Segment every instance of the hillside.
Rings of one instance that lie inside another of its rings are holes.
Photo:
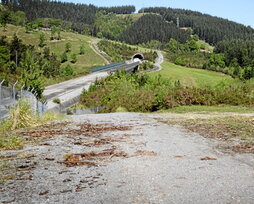
[[[187,33],[193,31],[193,33],[198,35],[200,39],[214,45],[223,40],[236,39],[254,39],[254,29],[229,20],[189,10],[166,8],[163,7],[147,8],[140,10],[138,14],[134,14],[135,10],[135,6],[102,7],[98,7],[94,5],[79,4],[56,1],[28,0],[4,0],[3,3],[14,2],[13,7],[13,12],[21,11],[25,13],[28,20],[40,22],[37,19],[50,18],[59,19],[61,22],[57,25],[61,25],[65,29],[70,29],[77,32],[110,39],[123,41],[134,44],[143,43],[152,40],[158,40],[165,43],[165,38],[171,37],[179,41],[185,41],[188,39],[185,32],[177,31],[177,18],[179,18],[179,24],[180,28],[189,28],[192,30],[187,30]],[[149,17],[143,14],[156,14],[162,18],[159,21],[156,16],[152,21]],[[153,31],[161,31],[156,35],[145,31],[153,32]],[[139,36],[141,28],[142,30],[143,39],[141,40]],[[170,31],[167,30],[170,25]],[[133,37],[129,36],[133,33]],[[104,16],[101,19],[101,14]]]
[[[59,60],[62,54],[65,50],[66,43],[70,43],[71,47],[71,51],[67,55],[68,60],[60,65],[62,69],[69,63],[72,67],[75,75],[67,77],[58,77],[53,79],[49,78],[46,79],[46,84],[50,84],[54,83],[70,78],[89,73],[90,68],[97,66],[104,65],[105,63],[104,59],[97,55],[94,51],[90,46],[91,42],[94,38],[93,37],[77,34],[70,32],[61,32],[61,40],[50,40],[51,35],[50,31],[34,31],[27,33],[24,27],[16,26],[12,25],[8,25],[7,31],[3,31],[3,29],[0,29],[0,36],[7,36],[8,41],[12,40],[14,34],[16,33],[17,37],[21,39],[24,44],[30,44],[34,46],[37,51],[42,51],[42,48],[38,47],[40,36],[43,33],[45,36],[45,45],[49,48],[51,52],[56,54]],[[77,61],[74,63],[70,63],[72,53],[77,54]],[[82,45],[84,45],[84,54],[79,56],[80,46]]]
[[[232,21],[214,16],[206,14],[202,14],[202,13],[189,10],[181,9],[176,9],[160,7],[151,8],[146,8],[139,11],[139,12],[143,12],[154,13],[162,15],[165,20],[172,22],[176,25],[177,23],[177,18],[179,18],[179,26],[182,27],[192,28],[193,32],[199,36],[203,40],[213,45],[223,40],[236,39],[254,39],[254,29]]]
[[[162,64],[163,70],[156,72],[148,74],[154,77],[160,75],[164,78],[170,78],[175,81],[179,80],[182,85],[189,86],[193,86],[202,87],[209,86],[214,87],[221,83],[222,84],[230,84],[234,82],[234,79],[224,74],[217,72],[199,69],[189,68],[177,65],[174,64],[167,61],[166,61]]]
[[[162,17],[158,15],[149,14],[141,17],[128,28],[124,31],[120,37],[120,40],[127,43],[132,44],[139,44],[148,42],[152,40],[158,40],[158,41],[166,43],[171,38],[175,39],[181,42],[185,42],[190,38],[188,33],[186,31],[180,30],[179,30],[175,24],[169,23],[165,21],[164,21]]]

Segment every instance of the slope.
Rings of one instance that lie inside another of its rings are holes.
[[[65,51],[65,47],[66,43],[70,43],[71,47],[71,51],[68,54],[68,59],[73,54],[77,54],[77,61],[74,63],[66,62],[61,64],[61,68],[65,66],[70,63],[75,73],[75,75],[70,77],[83,75],[89,73],[90,68],[96,66],[100,66],[106,64],[103,58],[96,53],[90,46],[91,41],[95,38],[92,37],[69,32],[61,32],[61,40],[50,40],[50,35],[51,35],[50,31],[33,31],[29,33],[26,33],[25,28],[20,26],[8,25],[6,33],[2,30],[4,29],[0,29],[0,36],[7,36],[8,40],[12,40],[14,33],[26,44],[30,44],[35,46],[37,50],[42,49],[38,47],[39,41],[39,37],[41,33],[44,33],[46,40],[45,42],[47,47],[49,47],[51,51],[58,55],[59,60],[61,55]],[[50,84],[65,80],[67,78],[60,78],[54,79],[48,79],[46,84]],[[84,45],[84,49],[85,53],[82,55],[78,55],[81,45]]]
[[[165,61],[162,65],[163,69],[160,71],[152,73],[149,74],[152,76],[156,76],[160,75],[163,77],[168,78],[172,78],[172,79],[177,81],[178,79],[183,85],[190,86],[195,86],[202,87],[209,86],[213,87],[221,83],[229,84],[234,82],[234,79],[229,76],[226,75],[218,72],[209,71],[200,69],[189,68],[177,65],[174,64],[167,61]]]

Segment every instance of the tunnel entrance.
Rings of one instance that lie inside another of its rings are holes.
[[[135,54],[132,58],[133,62],[134,61],[136,60],[134,59],[142,61],[144,60],[144,58],[143,54],[139,53]]]

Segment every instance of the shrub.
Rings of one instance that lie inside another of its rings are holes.
[[[77,61],[77,54],[76,53],[72,53],[71,56],[71,63],[76,63]]]
[[[147,61],[143,62],[139,67],[139,70],[148,70],[153,69],[153,64],[151,62]]]
[[[68,61],[68,57],[66,52],[62,52],[64,53],[60,56],[61,60],[61,63],[63,63],[67,61]]]
[[[187,65],[187,62],[184,60],[178,57],[178,58],[175,59],[175,64],[183,66]]]
[[[97,80],[94,85],[91,86],[88,91],[84,91],[81,97],[81,103],[86,107],[103,107],[102,112],[113,112],[117,111],[119,107],[123,107],[132,112],[147,112],[187,105],[217,105],[221,104],[234,105],[239,105],[254,106],[254,83],[251,81],[247,83],[241,82],[229,86],[225,83],[220,83],[215,88],[207,87],[198,88],[196,87],[184,87],[179,83],[159,76],[153,78],[146,75],[138,75],[134,74],[130,75],[123,72],[119,72],[101,80]]]
[[[68,64],[68,65],[65,66],[63,70],[63,75],[66,76],[70,76],[74,75],[73,67],[72,66]]]
[[[55,98],[54,100],[53,98],[53,102],[57,104],[61,104],[61,100],[59,98]]]

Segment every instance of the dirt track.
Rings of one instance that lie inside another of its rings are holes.
[[[178,127],[165,124],[160,122],[161,116],[149,114],[123,113],[105,114],[74,116],[67,122],[42,127],[36,130],[23,132],[23,138],[33,138],[34,144],[27,145],[23,150],[1,152],[1,158],[5,157],[12,161],[17,170],[12,179],[1,185],[0,192],[0,203],[84,203],[254,203],[254,166],[253,155],[224,154],[217,148],[218,142],[204,138],[196,134],[188,133]]]

